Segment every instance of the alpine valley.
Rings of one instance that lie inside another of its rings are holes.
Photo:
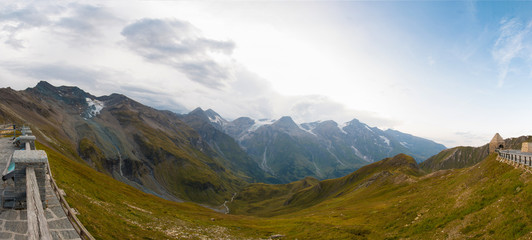
[[[154,109],[119,94],[97,97],[76,87],[55,86],[43,81],[34,87],[21,91],[5,88],[0,89],[0,122],[29,125],[37,139],[39,148],[47,152],[54,179],[65,192],[67,201],[79,212],[78,218],[97,239],[435,239],[479,238],[484,239],[532,238],[532,208],[522,208],[532,204],[532,176],[527,171],[496,161],[496,154],[488,154],[488,146],[447,149],[441,144],[394,130],[371,127],[355,119],[342,125],[330,120],[297,124],[289,115],[275,120],[243,117],[232,120],[225,119],[213,110],[196,109],[186,114]],[[521,143],[532,139],[526,136],[504,140],[507,147],[519,148]]]

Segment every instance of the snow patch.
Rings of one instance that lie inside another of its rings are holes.
[[[366,125],[364,125],[366,129],[367,129],[372,132],[374,131],[371,129]]]
[[[258,120],[254,120],[254,125],[253,125],[246,131],[250,132],[254,132],[255,131],[262,126],[266,125],[270,125],[274,123],[277,120],[265,119],[262,119]]]
[[[296,124],[300,129],[313,135],[317,137],[317,135],[311,131],[316,127],[313,127],[309,126],[310,129],[307,129],[298,124]]]
[[[221,126],[225,125],[224,124],[224,123],[223,119],[219,116],[217,115],[213,117],[209,116],[208,115],[209,120],[213,123],[216,123],[220,125]]]
[[[390,140],[384,136],[379,136],[389,147],[390,145]]]
[[[407,148],[409,148],[408,143],[404,142],[400,142],[401,145]]]
[[[350,147],[355,151],[355,155],[356,155],[361,158],[365,161],[371,163],[372,161],[372,159],[362,154],[356,147],[352,146]]]
[[[330,147],[327,147],[327,150],[337,161],[339,163],[343,166],[347,166],[333,153],[330,149]]]
[[[104,107],[104,103],[101,101],[94,99],[86,98],[86,101],[88,105],[87,113],[87,117],[90,118],[92,118],[100,114],[101,111]]]

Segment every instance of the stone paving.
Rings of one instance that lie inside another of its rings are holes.
[[[58,199],[53,192],[49,182],[47,179],[46,192],[46,199],[47,207],[45,210],[45,216],[47,220],[50,232],[53,239],[81,239],[68,219]],[[0,239],[27,239],[27,211],[23,210],[1,209],[0,207]],[[11,138],[0,138],[0,173],[4,170],[10,155],[13,153],[15,149],[11,143]],[[8,186],[13,183],[11,179],[0,185],[0,193]],[[45,176],[49,179],[49,175]]]

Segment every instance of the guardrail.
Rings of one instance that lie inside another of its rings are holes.
[[[76,214],[72,208],[71,208],[58,187],[53,178],[52,173],[50,168],[50,164],[46,164],[48,165],[48,171],[50,178],[50,183],[54,192],[58,198],[60,203],[68,218],[74,227],[74,228],[80,236],[82,239],[91,240],[96,240],[83,225],[76,216]]]
[[[10,124],[2,123],[4,124],[0,124],[0,136],[6,136],[10,135],[15,137],[17,135],[22,135],[20,125],[18,125],[19,124],[9,123]],[[17,128],[17,125],[19,126],[19,128]]]
[[[532,153],[527,152],[523,152],[516,150],[495,150],[498,154],[497,159],[498,161],[503,162],[515,167],[521,168],[530,173],[532,173]]]
[[[519,150],[498,150],[497,152],[500,158],[502,158],[509,161],[520,165],[532,167],[532,153],[517,151]]]

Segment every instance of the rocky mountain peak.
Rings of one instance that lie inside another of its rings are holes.
[[[77,87],[73,86],[64,86],[56,87],[45,81],[41,81],[33,88],[29,88],[28,90],[32,89],[42,94],[53,97],[57,99],[66,98],[84,98],[88,97],[95,98],[92,95],[84,91]]]
[[[283,117],[273,123],[272,126],[282,129],[294,129],[299,128],[297,124],[295,123],[291,117],[287,116],[283,116]]]
[[[42,89],[55,90],[56,87],[52,85],[46,81],[40,81],[35,87],[35,88]]]
[[[104,101],[109,105],[117,105],[123,103],[128,102],[132,99],[130,99],[126,96],[121,94],[114,93],[108,96],[103,96],[98,98],[99,100]]]
[[[358,119],[354,119],[346,123],[347,126],[356,126],[364,124],[362,123],[358,120]]]
[[[331,120],[326,120],[328,121],[323,121],[319,123],[316,127],[316,130],[320,129],[327,130],[338,129],[338,125],[335,121]]]
[[[205,111],[205,113],[211,123],[216,126],[222,127],[228,123],[225,119],[221,117],[218,113],[211,109],[209,109]]]
[[[205,119],[208,119],[207,115],[204,110],[200,107],[195,108],[193,111],[192,111],[187,114],[190,116],[194,116],[201,117]]]
[[[45,81],[41,81],[33,88],[28,88],[24,91],[31,93],[36,94],[41,96],[53,98],[73,107],[72,111],[79,113],[80,109],[85,109],[88,105],[86,98],[95,99],[94,96],[84,91],[77,87],[69,86],[64,86],[56,87]]]

